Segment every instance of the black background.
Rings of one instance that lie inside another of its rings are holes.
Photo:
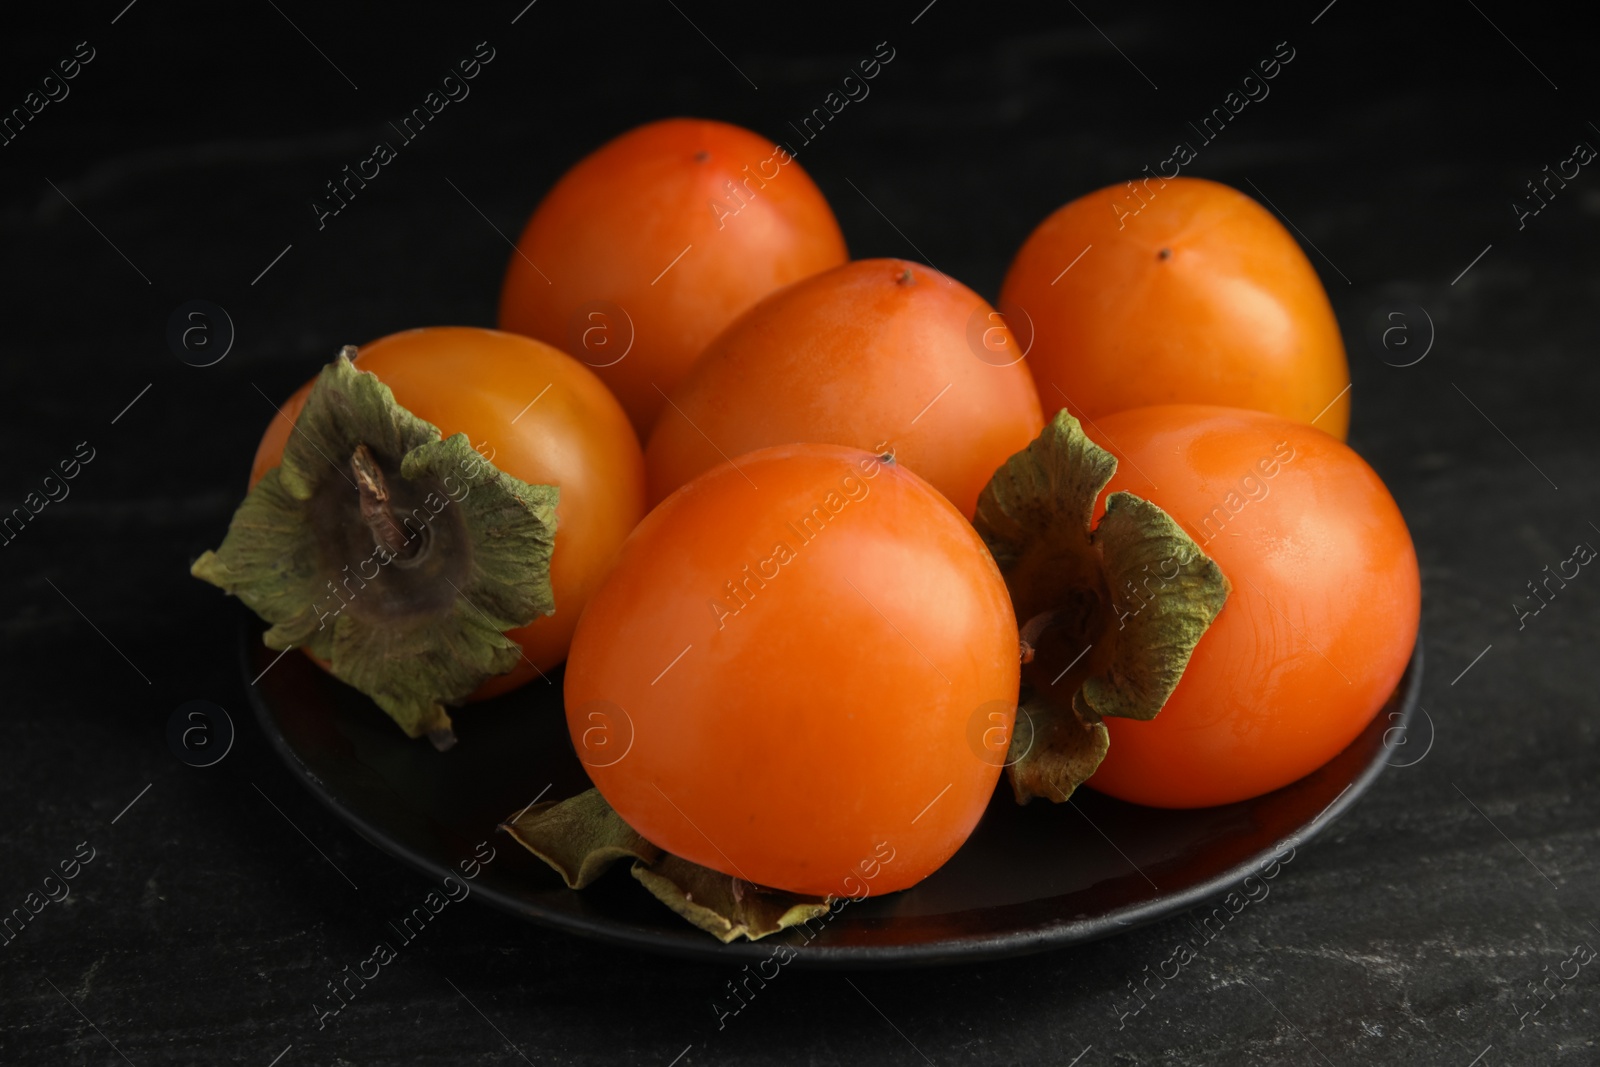
[[[1353,0],[1248,8],[1091,3],[1036,8],[946,0],[822,7],[538,1],[468,7],[367,5],[322,11],[299,0],[213,5],[118,1],[0,14],[0,107],[8,111],[84,39],[97,55],[0,155],[3,396],[21,416],[0,459],[0,504],[8,511],[84,439],[97,451],[71,488],[0,552],[5,733],[0,749],[0,909],[10,911],[85,839],[97,850],[65,903],[51,905],[0,951],[0,1063],[245,1064],[408,1064],[773,1063],[1593,1064],[1600,970],[1589,966],[1540,1003],[1529,986],[1556,973],[1579,941],[1598,945],[1595,622],[1600,582],[1586,571],[1520,631],[1512,602],[1584,539],[1600,545],[1595,481],[1600,180],[1590,165],[1519,231],[1514,204],[1528,180],[1600,139],[1591,40],[1557,8],[1490,0],[1407,8]],[[342,345],[427,323],[491,324],[507,243],[552,181],[584,152],[633,125],[672,113],[723,118],[779,139],[885,39],[897,57],[798,157],[831,200],[854,254],[924,257],[993,299],[1011,252],[1059,203],[1152,165],[1282,40],[1296,58],[1187,171],[1265,195],[1295,228],[1331,294],[1351,355],[1354,445],[1387,480],[1410,522],[1423,568],[1427,719],[1398,767],[1142,1012],[1119,1021],[1135,981],[1183,935],[1181,918],[1072,951],[975,967],[844,975],[791,970],[720,1032],[710,1004],[732,973],[576,941],[477,907],[454,909],[333,1024],[319,1032],[310,1004],[329,977],[365,956],[382,918],[414,903],[426,882],[337,823],[275,760],[246,709],[233,606],[185,571],[222,534],[271,408]],[[310,201],[482,40],[497,57],[428,130],[319,233]],[[225,762],[202,771],[174,759],[163,734],[171,710],[197,697],[228,707],[241,733]],[[202,370],[183,364],[164,339],[172,310],[197,297],[225,307],[238,331],[228,358]],[[1385,351],[1369,321],[1407,305],[1417,347]],[[352,892],[317,849],[363,887]]]

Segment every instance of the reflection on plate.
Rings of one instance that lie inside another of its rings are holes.
[[[1228,891],[1291,845],[1298,846],[1339,817],[1388,765],[1405,765],[1397,750],[1415,709],[1423,669],[1420,638],[1409,667],[1388,703],[1350,746],[1317,772],[1266,796],[1228,806],[1184,811],[1143,808],[1082,789],[1069,804],[1016,806],[1003,781],[977,831],[946,866],[910,890],[843,906],[807,935],[794,930],[754,943],[721,944],[660,905],[619,866],[583,893],[566,889],[557,875],[495,830],[498,824],[539,796],[560,800],[590,785],[568,739],[560,698],[560,675],[455,714],[459,744],[446,754],[406,737],[367,698],[329,677],[301,655],[286,656],[249,689],[261,726],[290,767],[332,810],[374,844],[438,879],[452,872],[480,840],[492,840],[499,854],[474,882],[475,896],[528,920],[577,934],[646,950],[714,960],[765,959],[777,940],[793,945],[800,964],[892,967],[1004,957],[1091,940],[1175,913]],[[278,655],[260,643],[261,627],[252,621],[244,635],[244,676],[256,678]]]

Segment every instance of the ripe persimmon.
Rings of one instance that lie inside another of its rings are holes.
[[[1309,424],[1344,440],[1349,422],[1348,364],[1337,321],[1315,269],[1287,230],[1264,207],[1238,190],[1208,180],[1178,177],[1107,187],[1070,202],[1041,222],[1018,251],[1003,284],[999,304],[1018,336],[1031,340],[1027,362],[1047,413],[1064,407],[1091,421],[1113,412],[1157,404],[1210,404],[1259,410]]]
[[[1018,632],[1004,580],[974,529],[937,491],[891,458],[835,445],[799,444],[763,449],[718,466],[669,496],[634,530],[578,625],[564,677],[569,731],[596,787],[626,824],[666,852],[747,882],[803,894],[859,897],[909,887],[943,864],[969,836],[991,797],[1001,766],[968,738],[972,722],[992,713],[1002,732],[1010,729],[1019,680]]]
[[[1001,463],[1028,444],[1043,426],[1039,401],[1013,338],[992,307],[973,291],[931,268],[894,258],[856,261],[793,284],[763,299],[720,333],[677,389],[648,441],[646,456],[650,500],[654,502],[722,460],[765,446],[794,442],[832,443],[894,454],[898,462],[923,477],[970,517],[979,492]]]
[[[396,333],[363,346],[352,361],[342,357],[287,400],[265,430],[251,471],[251,490],[222,548],[197,562],[196,574],[235,593],[276,626],[267,635],[273,647],[295,646],[376,700],[413,735],[449,733],[443,704],[486,698],[524,683],[563,661],[577,621],[620,543],[644,513],[642,455],[625,413],[594,374],[558,350],[528,337],[481,328],[433,327]],[[280,537],[268,550],[243,541],[266,524]],[[443,648],[429,638],[430,630],[445,635]],[[296,464],[285,458],[297,443]]]
[[[1109,751],[1088,785],[1132,802],[1165,807],[1205,807],[1253,797],[1290,783],[1332,759],[1363,730],[1393,692],[1412,656],[1419,624],[1420,576],[1412,540],[1400,511],[1379,476],[1349,447],[1318,429],[1264,413],[1193,405],[1151,406],[1102,416],[1084,429],[1120,461],[1103,496],[1124,490],[1145,497],[1175,519],[1231,581],[1232,594],[1196,645],[1178,685],[1150,722],[1108,717]],[[1113,593],[1112,615],[1125,621],[1177,591],[1165,581],[1165,560]]]
[[[665,399],[711,338],[738,314],[775,288],[846,261],[843,236],[822,194],[789,153],[748,130],[720,122],[680,118],[652,122],[613,139],[573,166],[546,195],[532,215],[509,262],[501,294],[499,326],[552,344],[589,364],[619,399],[642,439],[647,436]]]

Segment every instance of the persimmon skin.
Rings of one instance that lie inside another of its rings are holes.
[[[1378,475],[1352,449],[1318,429],[1259,412],[1177,404],[1106,415],[1087,434],[1118,457],[1119,467],[1106,492],[1127,491],[1151,500],[1178,521],[1229,578],[1233,592],[1200,641],[1175,691],[1153,721],[1107,719],[1111,749],[1088,785],[1102,792],[1140,804],[1176,808],[1218,805],[1258,796],[1303,777],[1337,755],[1365,728],[1391,695],[1412,656],[1420,617],[1420,578],[1414,546],[1400,511]],[[1146,597],[1162,595],[1158,577]],[[1137,608],[1140,601],[1129,597],[1120,607]]]
[[[530,483],[558,485],[557,528],[550,566],[556,611],[508,634],[522,646],[525,658],[512,672],[488,679],[470,698],[478,701],[516,688],[564,660],[579,615],[604,576],[610,557],[645,512],[642,453],[625,413],[593,373],[564,353],[528,337],[474,327],[427,327],[395,333],[360,347],[354,365],[377,375],[404,408],[436,426],[445,437],[466,432],[477,451],[503,472]],[[309,381],[285,402],[266,430],[253,462],[250,486],[280,463],[284,447],[312,386]]]
[[[907,888],[941,866],[971,834],[993,792],[1001,761],[984,759],[966,739],[975,713],[987,705],[1014,708],[1019,676],[1018,633],[1004,581],[974,530],[942,496],[907,469],[862,451],[830,445],[784,445],[749,454],[707,472],[656,507],[625,542],[612,572],[580,620],[564,678],[569,731],[594,783],[617,812],[646,838],[673,854],[751,882],[800,893],[856,897]],[[743,607],[729,615],[733,582],[745,591]],[[811,515],[807,542],[790,527]],[[788,562],[776,562],[779,542],[790,546]],[[588,734],[608,730],[609,750]],[[609,719],[590,719],[596,707],[609,710]],[[827,518],[818,528],[813,507]]]
[[[1033,333],[1027,361],[1048,414],[1065,406],[1084,421],[1131,408],[1163,404],[1205,404],[1254,409],[1312,425],[1345,440],[1350,408],[1348,362],[1336,319],[1317,273],[1294,239],[1268,210],[1238,190],[1209,180],[1182,177],[1136,184],[1142,200],[1125,184],[1107,187],[1072,201],[1051,214],[1031,233],[1011,264],[1001,290],[1000,306],[1020,334],[1019,320],[1031,320]]]
[[[587,362],[619,399],[643,441],[672,389],[719,330],[762,296],[788,283],[846,261],[843,235],[822,193],[789,154],[751,131],[721,122],[677,117],[647,124],[608,142],[567,171],[535,209],[510,260],[501,295],[499,327],[545,340]]]
[[[977,293],[931,268],[897,259],[856,261],[795,283],[763,299],[716,337],[676,391],[647,443],[646,460],[649,497],[653,503],[730,455],[788,442],[836,443],[874,451],[892,450],[898,462],[924,477],[970,519],[983,486],[1010,456],[1026,447],[1044,426],[1038,396],[1005,325]],[[982,356],[973,347],[987,339]]]

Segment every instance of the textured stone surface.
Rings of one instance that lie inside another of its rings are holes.
[[[1512,201],[1582,138],[1597,146],[1592,59],[1554,11],[1487,3],[1409,13],[1352,2],[1257,11],[1068,5],[1055,15],[949,0],[903,3],[764,15],[748,5],[575,5],[511,3],[452,13],[384,7],[330,14],[303,3],[222,8],[142,1],[125,10],[49,11],[47,26],[4,30],[0,107],[11,108],[85,38],[96,58],[1,151],[0,248],[7,328],[0,350],[4,396],[22,417],[0,474],[0,503],[9,510],[84,439],[95,459],[0,555],[0,664],[8,738],[0,758],[0,909],[15,907],[85,840],[96,857],[0,954],[0,1063],[109,1064],[279,1064],[674,1063],[809,1064],[1590,1064],[1598,1061],[1600,967],[1587,966],[1538,1012],[1530,985],[1556,972],[1578,941],[1600,944],[1595,635],[1600,581],[1586,572],[1519,631],[1512,598],[1581,539],[1599,544],[1595,237],[1600,228],[1600,177],[1587,168],[1519,232]],[[1352,353],[1355,445],[1388,481],[1411,523],[1423,565],[1430,752],[1394,771],[1135,1015],[1132,989],[1192,928],[1183,917],[1079,949],[981,967],[849,975],[787,971],[719,1031],[710,1004],[732,973],[583,943],[471,905],[450,909],[323,1030],[310,1005],[429,885],[336,821],[277,763],[246,713],[231,607],[185,570],[221,534],[270,408],[342,344],[425,323],[490,323],[507,246],[541,191],[581,152],[634,123],[676,112],[723,117],[781,137],[884,38],[896,59],[798,156],[833,201],[855,255],[919,255],[993,297],[1009,255],[1039,218],[1068,198],[1151,166],[1283,39],[1296,57],[1189,169],[1267,197],[1297,228],[1332,295]],[[484,38],[497,56],[456,103],[319,232],[310,200]],[[230,707],[241,732],[227,760],[206,771],[179,764],[162,735],[171,709],[197,697]],[[163,340],[168,314],[193,297],[225,306],[239,333],[228,359],[204,370],[180,364]],[[1426,308],[1438,336],[1426,360],[1394,368],[1367,345],[1369,315],[1409,301]]]

